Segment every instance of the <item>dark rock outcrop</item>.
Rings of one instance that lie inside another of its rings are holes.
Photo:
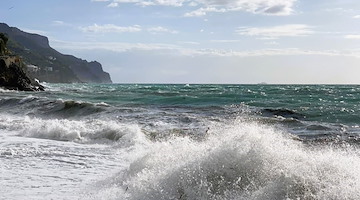
[[[30,91],[43,91],[45,88],[36,82],[31,80],[18,64],[12,61],[13,60],[17,58],[15,57],[10,57],[2,56],[0,59],[0,87],[4,87],[4,88],[13,90]]]
[[[306,116],[300,113],[298,113],[294,111],[286,109],[275,109],[267,108],[262,110],[263,115],[268,116],[280,116],[286,118],[302,119],[306,118]]]
[[[17,56],[13,56],[9,55],[9,52],[6,45],[7,45],[8,39],[5,34],[0,33],[0,87],[3,87],[7,89],[27,91],[43,91],[45,88],[35,81],[32,80],[24,71],[21,67],[22,63],[21,59]]]
[[[29,74],[33,77],[41,81],[56,83],[72,83],[76,82],[93,83],[110,83],[112,82],[109,74],[103,71],[101,64],[97,62],[89,62],[70,55],[66,55],[62,54],[50,47],[48,38],[37,34],[26,33],[15,27],[10,27],[6,24],[0,22],[0,32],[6,33],[9,38],[8,47],[13,53],[22,57],[23,61],[27,64],[36,66],[39,69],[35,71],[29,71]]]

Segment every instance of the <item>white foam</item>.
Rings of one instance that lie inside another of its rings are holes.
[[[32,95],[29,95],[25,97],[20,100],[19,103],[21,104],[33,101],[34,100],[39,98]]]
[[[110,107],[110,105],[104,102],[99,102],[101,103],[97,103],[94,105],[99,106]]]
[[[163,142],[156,142],[142,153],[136,153],[140,157],[130,164],[127,170],[121,171],[105,184],[99,192],[91,198],[96,199],[191,199],[360,199],[360,160],[359,153],[354,149],[338,149],[331,147],[320,149],[314,149],[307,146],[298,141],[293,140],[291,136],[270,127],[248,122],[238,121],[231,125],[215,127],[211,127],[211,135],[204,141],[194,141],[186,137],[179,137]]]
[[[0,93],[20,93],[16,90],[9,90],[4,88],[0,88]]]
[[[27,117],[23,117],[8,115],[0,115],[0,128],[11,131],[18,135],[28,137],[66,141],[74,141],[82,143],[115,142],[125,146],[130,146],[135,144],[136,137],[145,137],[140,128],[137,124],[124,124],[109,120],[78,120],[56,119],[44,119]]]

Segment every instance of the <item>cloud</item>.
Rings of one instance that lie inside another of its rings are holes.
[[[347,35],[346,34],[345,39],[360,39],[360,34],[356,34],[358,35]]]
[[[360,19],[360,15],[356,15],[352,17],[355,19]]]
[[[188,45],[199,45],[200,43],[199,42],[189,41],[180,41],[177,43]]]
[[[107,7],[113,7],[111,8],[115,7],[118,7],[120,5],[116,2],[114,2],[110,3]]]
[[[132,3],[136,5],[143,6],[157,6],[155,5],[164,6],[168,6],[179,7],[183,6],[184,3],[190,1],[188,0],[112,0],[113,2],[120,3]]]
[[[139,32],[145,30],[152,34],[161,34],[165,33],[176,34],[178,33],[178,31],[169,29],[161,26],[146,28],[148,29],[143,29],[140,25],[126,26],[128,27],[118,26],[113,24],[109,24],[101,25],[95,24],[90,26],[84,27],[80,27],[79,29],[84,32],[99,33],[112,33]]]
[[[219,9],[214,7],[208,7],[204,8],[200,8],[194,11],[187,13],[184,14],[185,17],[194,17],[205,16],[207,13],[212,12],[222,13],[227,12],[227,10],[223,8]]]
[[[51,25],[56,26],[62,27],[60,26],[69,27],[73,27],[73,25],[69,23],[67,23],[63,21],[59,20],[54,20],[56,21],[52,21]]]
[[[192,1],[187,5],[193,7],[199,6],[198,5],[198,3],[197,3],[193,1]]]
[[[274,15],[289,15],[294,12],[292,8],[297,0],[221,0],[223,1],[217,0],[198,0],[198,2],[202,7],[194,11],[185,14],[186,17],[203,16],[211,12],[216,12],[220,13],[234,11],[243,11],[250,12],[255,14]]]
[[[295,48],[286,48],[282,49],[274,48],[267,48],[263,49],[248,51],[238,51],[218,49],[201,49],[189,51],[184,51],[183,55],[194,56],[202,56],[225,57],[248,57],[281,56],[297,56],[301,55],[308,56],[331,56],[329,57],[336,56],[342,56],[349,57],[360,58],[360,51],[352,50],[354,51],[340,51],[328,50],[324,51],[310,50],[306,50]]]
[[[179,31],[172,30],[159,26],[158,27],[154,27],[147,29],[150,33],[155,34],[166,33],[177,34],[178,32]]]
[[[56,40],[51,40],[51,45],[57,49],[67,50],[77,50],[82,51],[91,50],[102,50],[115,52],[119,53],[128,52],[142,52],[146,51],[146,54],[150,53],[153,55],[164,55],[187,56],[194,57],[198,56],[217,57],[248,57],[271,56],[282,56],[305,55],[337,56],[342,56],[360,58],[360,49],[341,51],[329,50],[325,51],[307,50],[300,49],[296,48],[270,48],[248,51],[238,51],[222,49],[202,49],[186,48],[182,46],[169,44],[155,43],[130,43],[108,42],[71,42]]]
[[[240,35],[251,36],[255,36],[260,38],[261,39],[275,39],[281,37],[292,37],[307,36],[313,34],[314,32],[312,29],[312,27],[304,24],[290,24],[286,25],[277,26],[269,27],[253,27],[249,28],[245,27],[239,28],[236,32]]]
[[[131,26],[126,27],[118,26],[111,24],[100,25],[94,24],[95,25],[84,27],[80,27],[80,31],[81,30],[84,32],[103,33],[116,33],[133,32],[138,32],[142,30],[140,26],[137,25]]]
[[[166,52],[170,50],[175,50],[180,49],[180,46],[168,44],[152,43],[133,43],[111,42],[72,42],[57,40],[51,40],[51,45],[55,47],[56,48],[62,49],[79,50],[105,50],[117,52],[141,51],[156,51],[154,50],[162,51]]]
[[[242,40],[210,40],[210,42],[215,43],[231,43],[242,42]]]
[[[275,41],[268,41],[270,42],[266,42],[265,45],[279,45],[279,43]]]
[[[235,11],[241,11],[250,12],[255,14],[272,15],[289,15],[293,13],[293,8],[297,0],[112,0],[112,3],[107,6],[114,7],[121,3],[129,3],[134,4],[140,6],[162,6],[183,7],[185,6],[191,8],[198,7],[198,9],[189,12],[184,14],[184,16],[189,17],[194,17],[203,16],[209,13],[215,12],[220,13]],[[106,0],[91,0],[94,1],[108,1]]]
[[[64,22],[59,20],[55,20],[55,22],[54,20],[52,24],[55,25],[63,25],[66,23]]]

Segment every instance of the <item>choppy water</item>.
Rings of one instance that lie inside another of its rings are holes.
[[[139,85],[49,84],[46,92],[31,93],[0,90],[0,199],[126,199],[131,200],[186,199],[360,199],[360,152],[359,148],[360,130],[360,86],[302,85]]]

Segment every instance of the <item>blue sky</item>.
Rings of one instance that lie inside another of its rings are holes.
[[[360,84],[360,1],[356,0],[185,0],[34,0],[3,0],[0,10],[0,21],[27,31],[47,36],[52,47],[65,54],[71,54],[87,60],[97,60],[103,64],[103,68],[110,73],[114,82],[125,83],[257,83],[261,82],[276,83],[305,83]]]

